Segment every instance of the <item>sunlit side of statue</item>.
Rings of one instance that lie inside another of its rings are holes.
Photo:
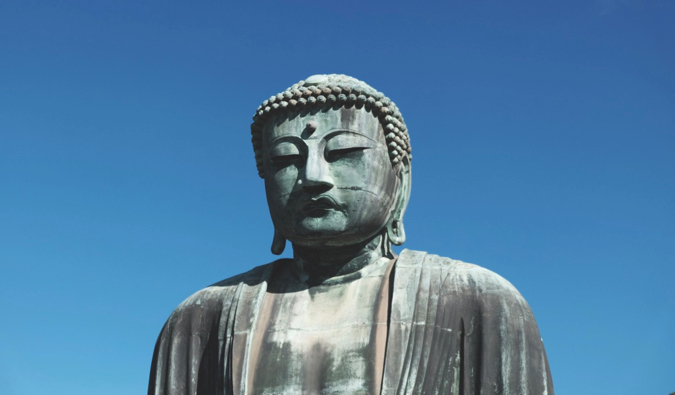
[[[410,194],[411,148],[407,128],[398,108],[387,97],[361,81],[342,75],[315,75],[266,100],[257,110],[251,130],[258,173],[263,178],[274,231],[272,252],[280,255],[289,240],[293,248],[293,259],[281,259],[205,288],[188,298],[171,314],[156,343],[148,394],[515,394],[554,394],[545,351],[531,310],[517,290],[503,278],[478,266],[417,251],[404,250],[397,257],[390,247],[405,242],[403,216]]]

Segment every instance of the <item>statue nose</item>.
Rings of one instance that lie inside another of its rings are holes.
[[[301,180],[303,188],[314,189],[320,189],[319,193],[330,189],[334,186],[334,182],[330,174],[329,168],[329,164],[325,159],[322,152],[313,151],[315,152],[309,152],[303,176]]]

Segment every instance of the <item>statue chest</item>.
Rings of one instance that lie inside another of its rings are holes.
[[[387,328],[388,287],[383,287],[387,266],[383,265],[379,270],[372,270],[365,276],[349,282],[309,287],[291,283],[289,279],[284,280],[285,292],[266,292],[259,314],[253,340],[251,357],[248,362],[248,380],[251,393],[262,394],[340,393],[363,394],[378,393],[381,384]]]

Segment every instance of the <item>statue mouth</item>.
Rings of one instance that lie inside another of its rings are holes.
[[[342,211],[342,205],[336,200],[332,196],[326,195],[320,195],[322,196],[315,197],[311,199],[305,204],[303,206],[301,210],[303,213],[311,217],[321,217],[326,215],[332,211]]]

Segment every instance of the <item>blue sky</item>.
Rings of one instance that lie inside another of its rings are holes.
[[[364,80],[396,101],[410,129],[414,157],[412,198],[405,220],[408,240],[404,246],[478,264],[507,277],[529,301],[541,329],[558,394],[665,394],[675,391],[675,89],[675,3],[668,0],[507,1],[383,2],[160,1],[70,2],[1,0],[0,7],[0,307],[4,313],[0,333],[0,394],[128,394],[145,392],[154,341],[169,313],[187,296],[205,286],[271,260],[272,227],[250,145],[249,126],[254,110],[264,99],[315,73],[343,73]]]

